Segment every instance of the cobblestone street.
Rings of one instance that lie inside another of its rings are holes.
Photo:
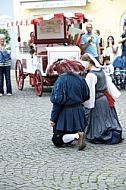
[[[0,190],[126,190],[126,140],[119,144],[115,145],[96,145],[88,143],[84,151],[78,151],[78,144],[74,143],[65,148],[55,148],[51,141],[52,133],[52,129],[50,125],[50,113],[52,105],[50,102],[50,92],[45,92],[42,97],[36,96],[34,88],[29,85],[29,80],[25,78],[23,91],[19,91],[17,88],[13,70],[12,73],[12,79],[13,95],[9,97],[6,96],[0,97],[0,105],[1,109],[0,116]],[[126,137],[126,91],[122,91],[121,97],[116,102],[116,107],[120,122],[123,127],[123,137]]]

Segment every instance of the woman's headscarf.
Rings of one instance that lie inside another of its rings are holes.
[[[93,62],[94,62],[96,67],[98,68],[102,67],[99,63],[91,54],[87,53],[85,53],[85,54],[81,56],[82,63],[83,65],[88,63],[86,62],[88,61],[83,60],[84,58],[84,56],[88,55]],[[87,65],[84,66],[87,67]]]

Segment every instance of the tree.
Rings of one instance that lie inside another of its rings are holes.
[[[4,34],[5,36],[6,43],[9,44],[10,40],[11,40],[8,30],[4,29],[0,29],[0,34]]]

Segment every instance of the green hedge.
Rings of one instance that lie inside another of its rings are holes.
[[[8,30],[4,29],[0,29],[0,34],[4,34],[5,36],[6,43],[9,44],[9,43],[11,39],[9,35],[9,34]]]

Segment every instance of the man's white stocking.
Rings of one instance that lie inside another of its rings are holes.
[[[73,141],[77,139],[79,139],[79,137],[78,133],[74,133],[76,134],[65,134],[62,139],[64,143],[68,143]]]

